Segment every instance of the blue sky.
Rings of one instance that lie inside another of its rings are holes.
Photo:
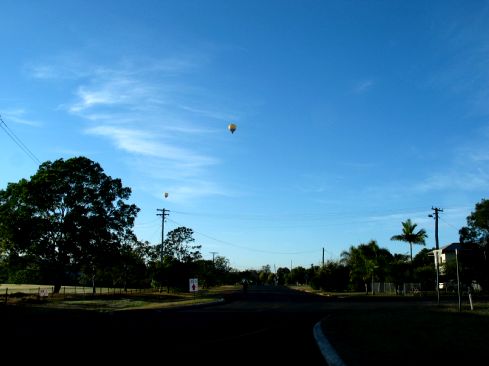
[[[488,1],[168,1],[3,1],[2,8],[0,75],[0,113],[3,120],[37,158],[30,157],[2,130],[0,134],[0,188],[36,173],[39,162],[83,155],[101,164],[106,173],[132,188],[131,202],[141,208],[135,228],[138,238],[156,244],[161,241],[161,221],[156,209],[170,209],[164,232],[183,225],[193,229],[205,259],[212,259],[212,253],[228,258],[232,267],[239,269],[320,265],[324,248],[326,260],[338,260],[342,251],[373,239],[393,253],[409,254],[409,244],[389,240],[402,231],[401,222],[410,218],[428,233],[427,248],[434,248],[434,220],[428,217],[432,207],[442,208],[439,230],[441,246],[458,240],[458,231],[478,202],[489,194],[489,6]],[[234,135],[226,129],[229,122],[238,125]],[[423,247],[414,246],[414,255]]]

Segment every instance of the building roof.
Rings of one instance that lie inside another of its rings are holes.
[[[476,244],[472,243],[461,243],[455,242],[457,243],[452,243],[445,246],[441,248],[442,252],[442,253],[451,252],[455,252],[455,250],[462,251],[469,251],[476,250],[480,249],[480,246]]]

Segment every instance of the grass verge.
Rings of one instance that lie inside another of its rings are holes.
[[[149,291],[134,293],[128,293],[116,294],[109,293],[100,295],[67,293],[51,294],[47,297],[40,297],[36,294],[32,294],[19,292],[13,293],[8,299],[8,304],[15,306],[27,306],[51,309],[62,309],[85,310],[101,312],[107,312],[142,309],[150,309],[165,308],[179,306],[186,306],[209,303],[217,301],[221,295],[227,292],[236,290],[234,286],[222,286],[201,291],[197,293],[179,292],[169,292]]]
[[[488,302],[474,303],[474,310],[465,309],[459,312],[455,302],[437,305],[431,302],[400,304],[391,302],[385,303],[379,302],[373,303],[365,303],[360,306],[349,306],[342,309],[334,309],[321,323],[323,332],[339,355],[348,366],[363,365],[408,365],[431,364],[450,365],[475,363],[485,357],[489,324],[489,306]]]

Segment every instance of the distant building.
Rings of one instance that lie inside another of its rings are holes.
[[[440,289],[446,289],[450,280],[455,280],[451,278],[447,278],[447,267],[450,265],[455,265],[457,256],[460,264],[461,258],[466,264],[475,263],[474,259],[481,254],[481,249],[478,244],[470,243],[460,243],[456,242],[444,246],[437,250],[436,249],[432,251],[434,258],[434,264],[436,269],[437,260],[439,264],[439,269],[440,281],[439,285]],[[471,279],[466,282],[473,282]]]
[[[455,263],[456,257],[456,250],[458,250],[458,255],[473,255],[479,253],[480,249],[479,245],[472,243],[460,243],[456,242],[444,246],[437,250],[433,250],[435,268],[437,259],[440,266],[440,274],[445,274],[441,271],[444,270],[444,264],[451,263]]]

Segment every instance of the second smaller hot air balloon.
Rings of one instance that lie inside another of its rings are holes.
[[[235,131],[237,127],[235,124],[231,123],[228,126],[228,130],[233,134]]]
[[[165,192],[164,195],[165,198],[169,197],[168,196],[168,192]]]

